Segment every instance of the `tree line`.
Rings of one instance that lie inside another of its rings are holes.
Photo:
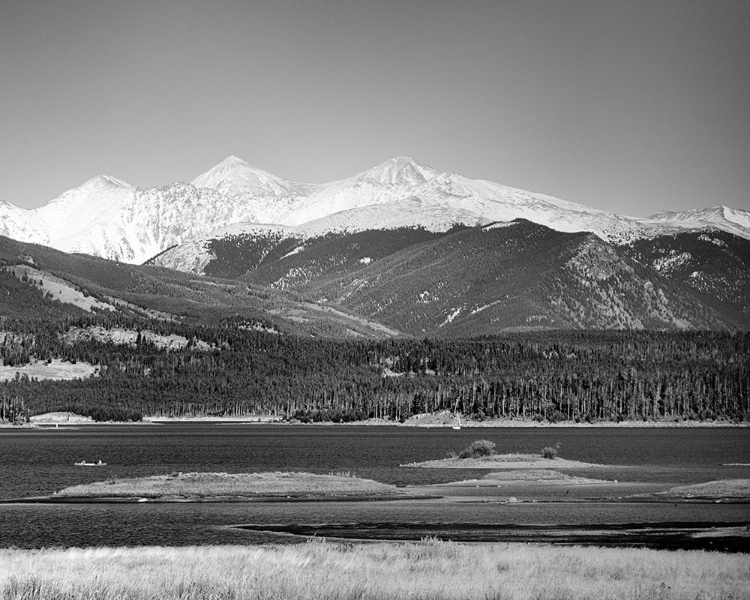
[[[65,409],[103,419],[137,420],[142,416],[269,416],[306,421],[356,421],[373,417],[402,421],[416,414],[450,410],[478,420],[493,418],[558,421],[722,419],[741,420],[750,418],[750,333],[684,332],[547,331],[459,340],[401,338],[382,341],[317,339],[288,336],[244,329],[240,318],[209,325],[141,320],[117,314],[68,315],[42,320],[4,319],[1,324],[0,354],[5,365],[18,365],[33,360],[83,361],[100,366],[98,376],[70,381],[51,381],[17,377],[0,385],[0,397],[14,398],[30,415]],[[67,340],[64,334],[72,327],[126,328],[182,336],[190,342],[182,349],[168,350],[141,336],[131,345],[91,340]]]

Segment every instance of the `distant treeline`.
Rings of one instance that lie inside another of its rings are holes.
[[[682,333],[587,331],[546,331],[467,340],[397,339],[386,341],[349,341],[293,337],[242,329],[242,322],[229,320],[217,326],[194,326],[171,322],[144,322],[117,315],[65,316],[42,321],[0,320],[0,350],[4,364],[21,364],[31,359],[81,361],[100,365],[100,376],[74,381],[35,381],[23,376],[0,385],[0,397],[18,399],[31,414],[62,410],[135,421],[142,416],[245,416],[263,414],[309,421],[348,421],[379,417],[402,421],[415,414],[452,409],[474,419],[495,418],[579,421],[662,419],[750,419],[750,333]],[[93,341],[66,342],[61,336],[68,328],[90,325],[148,330],[206,342],[212,349],[201,350],[192,343],[182,350],[166,351],[140,337],[133,346]]]

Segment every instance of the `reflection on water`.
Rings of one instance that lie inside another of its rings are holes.
[[[646,482],[645,489],[731,477],[750,477],[750,467],[723,467],[721,463],[750,463],[750,429],[464,429],[460,430],[344,426],[328,427],[186,424],[156,426],[98,426],[42,431],[0,429],[0,497],[9,498],[48,494],[69,485],[103,479],[185,471],[232,471],[302,470],[321,473],[349,471],[357,475],[400,485],[423,485],[481,477],[484,471],[399,468],[399,464],[441,457],[481,438],[495,442],[500,452],[538,452],[542,447],[560,442],[562,457],[616,466],[585,473],[590,477]],[[225,526],[240,524],[356,524],[375,524],[378,528],[398,530],[398,524],[428,524],[421,531],[455,530],[491,536],[499,525],[561,525],[682,522],[749,523],[748,504],[521,503],[515,504],[428,501],[396,502],[231,504],[158,504],[0,505],[0,547],[46,547],[50,546],[240,544],[299,539],[261,531],[243,531]],[[459,493],[472,495],[521,496],[520,490],[467,490]],[[107,461],[108,467],[90,468],[73,467],[74,462],[82,459]],[[558,492],[539,489],[533,493],[541,499]],[[591,496],[610,496],[613,490],[591,490]],[[571,497],[587,495],[582,488],[575,488]]]

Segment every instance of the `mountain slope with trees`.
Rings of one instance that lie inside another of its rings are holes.
[[[399,336],[374,321],[365,322],[354,314],[302,299],[302,294],[356,291],[338,302],[359,309],[384,297],[381,287],[360,291],[350,285],[365,272],[401,294],[448,276],[465,285],[476,302],[487,302],[483,290],[502,275],[507,295],[504,314],[526,311],[532,299],[540,305],[557,281],[577,282],[585,299],[586,282],[605,281],[615,290],[646,289],[638,266],[589,234],[564,234],[522,221],[493,229],[459,228],[439,236],[417,231],[414,244],[404,231],[402,248],[378,259],[378,236],[360,238],[372,262],[351,261],[328,269],[322,283],[290,291],[236,280],[208,278],[156,268],[125,265],[0,238],[0,260],[6,265],[28,265],[57,277],[112,308],[87,310],[52,298],[37,283],[0,270],[0,357],[6,366],[57,360],[97,365],[94,377],[56,382],[17,376],[0,383],[0,418],[20,419],[49,411],[70,411],[103,419],[137,419],[143,416],[237,416],[270,415],[283,419],[349,421],[375,417],[402,421],[416,414],[448,410],[479,420],[487,418],[587,421],[634,419],[661,420],[704,419],[743,420],[749,417],[750,334],[721,332],[589,331],[561,328],[464,338],[467,327],[455,317],[451,336]],[[662,293],[674,311],[690,309],[692,301],[687,295],[679,300],[669,282],[658,280],[653,289]],[[436,291],[424,319],[444,319],[441,307],[453,301]],[[316,261],[330,255],[342,242],[332,238],[317,247]],[[396,321],[401,309],[395,305],[380,312]],[[487,245],[501,255],[491,261]],[[475,265],[458,271],[474,255]],[[160,343],[169,338],[183,343]]]

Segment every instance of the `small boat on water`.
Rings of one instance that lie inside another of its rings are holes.
[[[105,462],[103,462],[100,460],[96,462],[79,461],[74,463],[74,466],[105,466],[108,464]]]

